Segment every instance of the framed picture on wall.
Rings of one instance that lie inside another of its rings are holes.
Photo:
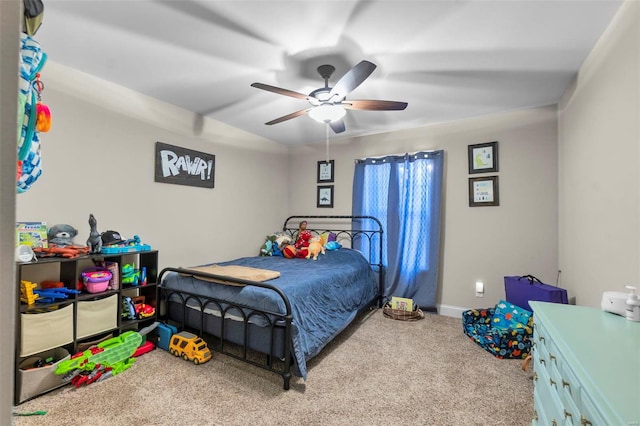
[[[471,145],[468,146],[468,162],[469,174],[493,172],[498,172],[498,141]]]
[[[317,186],[317,208],[333,208],[334,185],[330,185],[326,186]]]
[[[486,177],[469,178],[469,207],[488,206],[499,206],[499,195],[498,176],[490,176]]]
[[[334,160],[327,161],[318,161],[317,176],[317,183],[334,182]]]

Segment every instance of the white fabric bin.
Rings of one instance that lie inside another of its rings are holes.
[[[20,357],[23,357],[55,348],[73,342],[73,305],[67,305],[67,306],[47,312],[37,313],[24,313],[20,314],[21,320],[21,334]]]
[[[76,335],[78,339],[117,328],[118,308],[118,297],[115,293],[114,295],[101,299],[89,301],[82,301],[77,303],[77,326]]]

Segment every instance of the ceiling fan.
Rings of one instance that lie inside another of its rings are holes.
[[[325,81],[325,86],[312,91],[309,95],[261,83],[254,83],[250,86],[260,89],[291,97],[308,101],[311,106],[265,123],[267,125],[273,125],[308,113],[310,117],[319,122],[327,123],[335,133],[345,132],[345,124],[343,119],[347,109],[354,110],[371,110],[375,111],[404,110],[408,104],[403,102],[380,100],[347,100],[346,96],[363,82],[375,70],[376,65],[368,61],[363,60],[347,72],[333,87],[329,87],[328,82],[336,67],[330,65],[322,65],[317,68],[319,74]]]

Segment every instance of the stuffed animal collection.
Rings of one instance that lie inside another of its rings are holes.
[[[306,221],[301,222],[297,233],[295,242],[289,237],[283,233],[275,233],[267,236],[265,241],[260,250],[260,256],[281,256],[290,259],[297,258],[301,258],[317,260],[319,254],[325,254],[327,250],[336,250],[342,247],[336,240],[336,234],[329,232],[325,232],[315,237],[310,231],[306,230]]]

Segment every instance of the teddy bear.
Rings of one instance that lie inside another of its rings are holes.
[[[70,225],[66,224],[58,224],[49,228],[47,234],[48,241],[49,243],[59,247],[63,247],[70,246],[74,245],[73,239],[78,233],[77,229]]]
[[[312,238],[309,242],[308,248],[308,252],[306,256],[306,259],[312,258],[313,260],[317,260],[317,258],[320,253],[325,254],[325,250],[323,246],[319,237],[314,237],[316,238]]]

